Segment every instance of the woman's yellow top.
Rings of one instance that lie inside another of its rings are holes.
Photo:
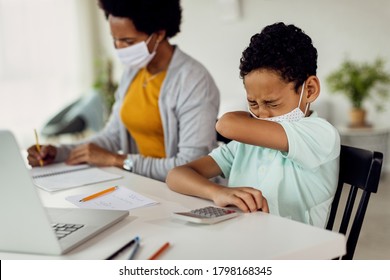
[[[124,99],[120,113],[121,118],[123,123],[136,142],[140,154],[147,157],[165,158],[164,133],[162,125],[158,103],[161,87],[166,75],[166,71],[159,72],[155,74],[150,74],[146,68],[142,68],[136,75],[128,89],[127,93]]]

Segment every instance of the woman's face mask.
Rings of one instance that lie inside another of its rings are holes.
[[[302,86],[298,107],[288,113],[278,116],[266,118],[260,118],[253,113],[248,106],[249,113],[256,119],[272,121],[277,122],[281,122],[285,121],[292,122],[298,121],[303,118],[305,117],[309,104],[308,102],[305,109],[305,113],[300,110],[300,106],[304,90],[305,82],[304,82]]]
[[[156,50],[158,46],[159,42],[157,40],[152,53],[150,54],[147,46],[149,42],[153,35],[153,34],[145,41],[140,42],[125,48],[117,49],[116,50],[117,55],[120,61],[126,66],[138,69],[145,67],[154,57],[156,53]]]

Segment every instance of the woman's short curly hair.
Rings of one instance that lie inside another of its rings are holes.
[[[250,44],[243,52],[240,61],[240,77],[243,78],[249,73],[254,70],[266,69],[274,71],[278,73],[285,82],[295,82],[295,90],[298,90],[299,86],[311,75],[316,75],[317,65],[317,49],[313,46],[311,38],[307,35],[299,28],[293,25],[286,25],[280,22],[265,27],[261,32],[251,37]]]
[[[118,17],[122,17],[131,19],[136,29],[149,35],[157,31],[162,30],[166,30],[166,37],[171,38],[180,32],[180,28],[182,11],[180,4],[180,0],[98,0],[100,8],[105,12],[106,16],[111,15]]]

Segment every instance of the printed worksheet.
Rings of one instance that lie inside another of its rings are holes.
[[[81,208],[98,209],[125,210],[129,210],[137,208],[149,206],[157,204],[158,202],[151,199],[129,189],[129,188],[122,186],[118,186],[115,191],[113,191],[86,201],[81,201],[85,198],[94,194],[95,193],[86,193],[73,196],[66,197],[66,200]]]

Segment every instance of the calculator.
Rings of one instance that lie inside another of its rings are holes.
[[[177,212],[173,213],[174,217],[182,220],[195,223],[208,224],[212,224],[220,222],[237,216],[238,215],[237,211],[229,209],[212,206],[201,208],[185,212]]]

